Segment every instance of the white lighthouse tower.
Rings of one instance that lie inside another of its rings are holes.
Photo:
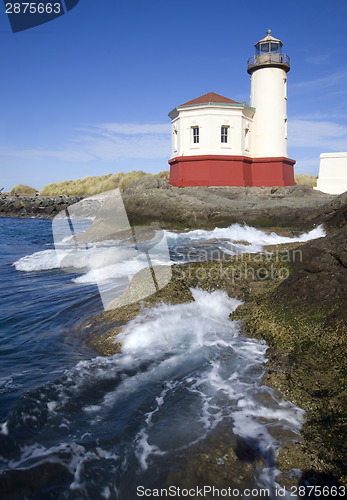
[[[287,185],[293,183],[286,174],[288,169],[292,169],[295,162],[287,158],[287,74],[290,69],[290,59],[288,55],[282,53],[283,42],[273,37],[269,28],[266,37],[255,44],[255,55],[248,60],[248,72],[251,76],[251,107],[255,109],[253,134],[252,153],[254,159],[261,158],[269,162],[275,167],[275,158],[279,159],[276,167],[281,168]],[[264,170],[258,174],[264,179]],[[271,168],[271,177],[276,171]]]
[[[290,69],[290,60],[288,56],[282,53],[282,42],[271,36],[271,30],[267,30],[267,36],[255,44],[256,51],[255,55],[248,60],[248,72],[251,76],[251,106],[257,110],[254,119],[255,126],[254,149],[254,157],[262,157],[287,156],[287,94],[286,90],[287,86],[287,73]]]

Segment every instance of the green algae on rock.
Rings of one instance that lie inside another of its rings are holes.
[[[190,289],[196,287],[210,291],[224,288],[230,297],[242,299],[245,303],[235,311],[232,318],[242,320],[244,326],[243,333],[266,341],[269,347],[267,369],[263,383],[281,391],[286,398],[306,411],[306,420],[302,433],[305,442],[286,445],[279,454],[278,461],[279,468],[283,473],[279,481],[285,484],[289,480],[285,472],[299,467],[310,480],[319,484],[325,480],[347,484],[345,457],[346,389],[347,329],[347,314],[344,295],[347,269],[345,265],[346,230],[335,231],[325,238],[300,246],[300,259],[294,259],[294,252],[299,251],[291,245],[281,247],[287,251],[274,254],[245,254],[226,258],[218,261],[200,262],[172,266],[173,279],[160,291],[144,300],[103,313],[92,320],[88,338],[93,348],[105,354],[117,353],[121,347],[116,342],[116,336],[123,324],[136,316],[143,307],[150,307],[162,302],[175,304],[193,301]],[[98,336],[99,327],[106,328],[102,334]],[[310,284],[303,287],[303,280]]]
[[[346,370],[347,348],[347,310],[346,306],[347,272],[346,259],[347,227],[345,226],[325,237],[309,242],[300,248],[302,258],[294,263],[291,258],[291,275],[273,291],[260,298],[256,298],[243,305],[233,315],[244,322],[244,333],[265,340],[269,346],[267,372],[264,378],[264,383],[277,388],[291,401],[306,410],[306,419],[302,434],[307,444],[283,449],[279,457],[279,463],[290,463],[292,468],[304,462],[311,474],[333,476],[343,483],[347,483],[346,461],[347,439],[346,429],[347,417],[347,374]]]
[[[87,342],[98,352],[105,355],[113,354],[120,351],[116,341],[116,336],[123,324],[136,317],[142,308],[154,306],[162,302],[173,304],[189,302],[193,300],[190,288],[200,288],[207,291],[222,289],[226,290],[229,296],[245,300],[263,293],[265,289],[275,290],[273,288],[289,274],[286,256],[278,253],[276,255],[266,254],[244,254],[236,256],[226,256],[221,260],[202,262],[195,262],[180,265],[176,264],[171,267],[172,275],[171,281],[163,288],[149,297],[126,304],[130,300],[136,300],[142,286],[137,291],[137,285],[143,278],[148,279],[148,272],[143,270],[136,274],[125,292],[110,305],[110,309],[89,320],[81,326],[83,330],[88,322]]]

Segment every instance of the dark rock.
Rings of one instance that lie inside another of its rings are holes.
[[[72,475],[64,466],[58,463],[54,463],[46,462],[27,469],[17,469],[3,471],[0,475],[0,480],[1,498],[4,500],[13,500],[18,499],[43,497],[38,493],[44,489],[51,492],[55,489],[59,491],[61,484],[65,481],[71,481]]]
[[[156,223],[163,227],[174,227],[181,228],[227,226],[236,222],[259,226],[289,226],[299,228],[311,228],[313,224],[328,223],[330,219],[337,211],[342,222],[347,216],[342,208],[346,203],[347,196],[342,195],[338,197],[322,193],[307,186],[273,187],[187,187],[183,188],[173,187],[162,178],[144,177],[132,183],[123,193],[123,200],[130,222],[134,224]],[[9,197],[0,205],[2,213],[17,215],[23,207],[28,215],[52,216],[59,211],[80,201],[83,197],[60,195],[55,197],[39,196],[17,198]]]
[[[47,207],[51,205],[52,203],[52,199],[50,198],[43,198],[41,201],[41,205],[45,207]]]
[[[45,208],[45,213],[49,215],[50,215],[54,212],[57,212],[57,208],[53,205],[49,206]]]
[[[0,212],[4,215],[10,215],[22,217],[38,216],[41,217],[53,217],[56,213],[70,205],[79,201],[84,197],[79,196],[71,197],[62,196],[55,197],[35,196],[14,197],[0,198]]]
[[[21,209],[23,205],[22,204],[21,200],[20,199],[16,199],[13,204],[12,206],[13,210],[17,210],[16,211]]]
[[[142,191],[150,189],[171,189],[172,187],[168,182],[161,178],[157,177],[148,177],[144,177],[139,179],[135,181],[126,189],[127,193],[135,193],[139,191]]]
[[[212,227],[218,225],[229,225],[235,222],[244,222],[259,226],[294,225],[301,226],[305,225],[312,227],[312,220],[319,224],[319,219],[326,211],[325,207],[333,201],[335,196],[324,194],[307,186],[275,187],[191,187],[179,188],[171,186],[163,179],[149,178],[141,178],[130,185],[123,193],[123,200],[131,223],[140,223],[157,222],[163,226],[168,225],[175,225],[189,227]]]
[[[347,321],[347,310],[345,303],[347,292],[347,224],[324,237],[313,240],[291,252],[291,261],[295,260],[294,266],[295,272],[291,275],[279,286],[272,299],[293,309],[304,310],[317,310],[317,314],[325,314],[325,324],[329,325]],[[335,224],[336,220],[332,217],[331,224]],[[336,212],[336,217],[339,221],[339,212]],[[298,250],[301,256],[298,262]]]
[[[341,228],[347,224],[347,191],[336,198],[326,207],[324,220],[326,227],[332,230],[336,229]]]

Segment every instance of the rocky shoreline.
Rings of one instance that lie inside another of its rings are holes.
[[[171,186],[164,179],[156,178],[142,178],[130,185],[123,193],[123,201],[130,221],[135,224],[146,224],[157,223],[160,227],[181,229],[188,228],[206,228],[223,227],[242,222],[258,227],[266,227],[287,226],[301,228],[310,227],[319,221],[323,212],[329,213],[335,201],[336,196],[325,194],[310,187],[303,185],[283,187],[190,187],[180,188]]]
[[[162,179],[145,178],[136,181],[123,192],[123,200],[131,224],[158,224],[163,228],[209,228],[245,222],[256,227],[280,227],[289,232],[311,228],[315,225],[324,224],[329,236],[300,245],[301,259],[295,261],[292,246],[281,248],[291,259],[281,260],[281,252],[270,257],[264,254],[235,256],[220,261],[202,262],[173,266],[173,278],[166,287],[144,300],[106,312],[88,320],[88,328],[81,324],[81,332],[87,342],[98,352],[104,355],[111,355],[122,350],[116,339],[124,324],[137,316],[143,306],[154,306],[161,302],[176,304],[192,301],[191,286],[210,291],[223,288],[230,296],[243,300],[245,304],[237,309],[233,317],[242,321],[244,334],[265,340],[269,346],[264,383],[280,390],[286,398],[306,410],[306,422],[302,431],[303,441],[284,447],[278,458],[278,466],[282,473],[279,482],[284,485],[290,484],[289,471],[294,468],[302,471],[302,485],[306,479],[313,485],[347,485],[346,448],[346,409],[347,309],[345,305],[347,290],[347,193],[337,196],[326,195],[306,186],[297,186],[285,188],[174,188]],[[214,436],[211,451],[195,450],[191,458],[182,459],[180,479],[185,469],[197,474],[197,485],[200,477],[209,477],[212,464],[215,484],[221,483],[236,470],[244,470],[245,464],[236,457],[232,442],[228,443],[228,430],[224,429],[221,435]],[[0,199],[0,215],[26,217],[51,217],[83,197],[29,197]],[[263,273],[271,269],[273,278],[246,279],[242,266],[249,266]],[[224,464],[215,466],[215,454],[222,453],[230,458]],[[289,277],[278,271],[288,269]],[[242,276],[232,280],[230,276]]]
[[[130,223],[135,225],[148,224],[156,224],[163,228],[208,228],[228,226],[236,222],[243,222],[258,227],[290,226],[304,228],[318,222],[322,213],[328,213],[333,207],[336,196],[325,194],[308,186],[274,187],[196,187],[179,188],[172,186],[162,178],[144,177],[134,182],[121,194]],[[63,194],[59,196],[34,196],[12,197],[4,195],[0,196],[0,216],[31,217],[53,217],[60,211],[81,200],[84,196],[68,196]]]
[[[244,334],[267,341],[268,347],[266,371],[263,383],[281,391],[286,398],[306,410],[306,420],[302,433],[303,441],[285,446],[278,456],[278,466],[281,471],[280,484],[290,485],[290,469],[302,470],[301,485],[306,480],[315,485],[347,485],[346,448],[346,408],[347,310],[345,306],[347,287],[347,192],[337,197],[323,198],[310,193],[311,201],[307,202],[306,215],[294,219],[298,222],[296,229],[311,223],[324,223],[328,236],[300,245],[300,260],[294,259],[295,245],[285,246],[271,257],[267,254],[234,256],[220,261],[200,262],[173,266],[173,278],[167,286],[147,299],[111,311],[107,311],[88,321],[88,335],[85,340],[97,351],[105,355],[111,355],[122,350],[116,338],[125,323],[137,316],[142,307],[151,307],[161,302],[174,304],[192,301],[191,286],[210,291],[223,288],[230,296],[243,300],[245,304],[237,309],[232,318],[242,320]],[[209,477],[209,471],[215,460],[213,453],[219,453],[219,448],[210,453],[200,450],[186,461],[182,470],[187,468],[191,473],[199,462],[199,475]],[[241,465],[235,456],[232,443],[228,443],[227,431],[223,430],[223,453],[231,459],[218,469],[215,481],[221,481]],[[251,267],[273,277],[264,279],[245,278],[244,266]],[[295,232],[292,218],[277,219],[278,225]],[[248,212],[240,209],[237,222],[244,222],[244,214],[256,211],[257,207],[249,207]],[[266,218],[261,208],[262,220],[273,221],[273,213]],[[217,435],[211,440],[215,443],[222,442]],[[288,269],[289,277],[279,271]],[[290,255],[289,259],[281,259],[281,255]],[[304,197],[299,196],[300,203],[304,203]],[[230,279],[239,275],[241,279]],[[316,203],[319,198],[324,204]],[[148,214],[151,208],[144,208]],[[289,202],[284,210],[288,210]]]
[[[47,218],[54,217],[59,212],[66,209],[69,206],[84,198],[81,196],[69,196],[65,195],[55,196],[12,196],[0,195],[0,216],[23,217],[38,217]]]
[[[321,264],[330,254],[328,248],[335,238],[344,238],[345,245],[340,247],[341,253],[345,252],[347,236],[345,229],[340,233],[327,236],[327,247],[323,246],[325,238],[299,246],[303,256],[298,269],[297,264],[281,258],[296,250],[285,246],[271,257],[267,254],[253,254],[230,257],[221,261],[201,262],[173,266],[173,277],[169,284],[154,295],[143,300],[99,315],[88,320],[88,334],[85,341],[98,352],[104,355],[111,355],[121,351],[121,346],[117,341],[117,336],[128,321],[136,317],[144,307],[152,307],[163,302],[175,304],[193,301],[190,289],[196,287],[209,291],[223,289],[232,297],[242,299],[245,303],[234,312],[233,319],[242,320],[244,334],[265,340],[268,346],[266,370],[263,383],[281,391],[285,398],[306,411],[306,420],[302,433],[303,441],[283,447],[278,458],[278,466],[281,471],[280,484],[290,486],[290,469],[301,469],[303,478],[316,485],[329,485],[347,484],[345,457],[345,405],[347,376],[344,368],[347,355],[347,312],[344,306],[344,286],[347,282],[347,268],[334,257],[325,267],[324,274],[332,276],[331,280],[321,287],[322,275],[318,265],[315,270],[310,269],[312,252],[320,248]],[[223,429],[223,439],[217,434],[209,442],[210,452],[206,454],[206,449],[191,455],[192,464],[187,460],[179,475],[182,480],[182,471],[187,467],[191,474],[195,467],[194,463],[199,463],[199,474],[204,477],[211,477],[209,471],[215,461],[213,454],[223,449],[223,454],[230,458],[229,462],[217,468],[215,481],[220,481],[239,468],[245,472],[244,466],[235,455],[232,442],[228,442],[227,430]],[[244,272],[245,268],[254,268],[256,279]],[[288,269],[290,277],[284,280],[283,269]],[[308,280],[308,287],[303,287],[301,279]],[[327,303],[323,297],[333,297]],[[267,271],[269,278],[262,278]],[[290,299],[290,289],[294,298]],[[82,324],[81,331],[86,332]]]

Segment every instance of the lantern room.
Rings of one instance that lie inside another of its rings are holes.
[[[287,73],[290,69],[290,57],[282,53],[282,49],[283,45],[282,41],[271,36],[271,30],[267,29],[267,36],[255,44],[255,55],[248,59],[248,73],[251,74],[256,68],[267,66],[273,66],[283,68]]]

